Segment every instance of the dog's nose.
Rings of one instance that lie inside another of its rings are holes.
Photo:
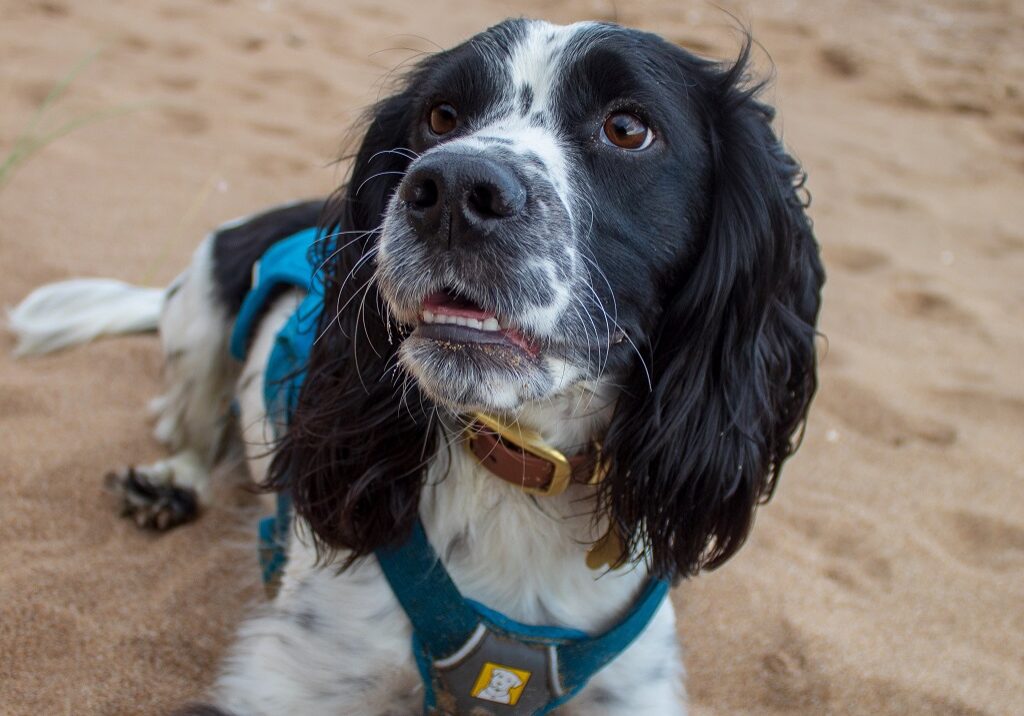
[[[523,184],[511,169],[497,160],[485,156],[442,153],[422,158],[403,180],[399,190],[399,197],[406,205],[412,225],[426,238],[443,234],[445,238],[459,239],[488,232],[504,221],[515,217],[521,213],[526,203],[527,193]]]

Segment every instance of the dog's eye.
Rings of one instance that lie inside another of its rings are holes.
[[[603,125],[601,135],[602,140],[606,143],[622,149],[636,151],[647,148],[654,139],[654,134],[640,118],[630,112],[617,112],[608,116]]]
[[[431,110],[429,118],[429,123],[431,131],[437,135],[443,135],[452,131],[457,127],[458,121],[458,116],[457,112],[453,106],[447,103],[441,103],[434,106]]]

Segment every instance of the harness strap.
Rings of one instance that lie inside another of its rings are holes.
[[[315,338],[317,325],[323,304],[323,288],[315,273],[311,250],[321,233],[316,227],[310,227],[283,239],[269,248],[253,266],[252,287],[243,300],[230,337],[229,349],[233,357],[240,361],[245,360],[259,321],[269,307],[270,301],[281,288],[293,287],[306,291],[306,295],[275,338],[264,372],[264,401],[268,418],[278,435],[287,424],[296,403],[305,374],[305,365]],[[264,586],[269,596],[276,594],[285,566],[291,529],[292,500],[286,491],[277,494],[275,514],[261,519],[258,528],[260,562]]]
[[[398,547],[377,549],[376,557],[396,597],[413,624],[414,630],[434,659],[452,655],[471,638],[480,621],[480,616],[465,601],[429,543],[421,523],[417,520],[409,539]]]
[[[322,232],[315,227],[310,227],[272,245],[253,266],[251,288],[245,297],[236,317],[229,343],[229,352],[239,362],[245,362],[252,336],[260,319],[269,306],[270,299],[281,286],[293,286],[306,291],[315,298],[305,307],[303,327],[312,320],[317,319],[322,308],[322,283],[317,278],[310,251]],[[296,357],[301,358],[299,365],[303,365],[308,355],[308,346],[305,342],[294,352]]]
[[[413,625],[416,650],[426,652],[416,654],[428,690],[427,701],[432,704],[433,694],[429,692],[437,675],[433,668],[436,663],[454,660],[472,645],[479,642],[482,628],[495,635],[544,648],[550,652],[555,692],[559,697],[534,713],[543,714],[577,694],[593,676],[629,646],[648,624],[668,593],[669,585],[665,580],[651,580],[623,620],[595,638],[577,630],[521,624],[464,597],[451,579],[429,542],[421,524],[417,522],[408,540],[398,547],[377,550],[376,556],[393,592]]]
[[[287,560],[287,551],[291,525],[292,500],[288,492],[278,492],[276,496],[276,507],[275,514],[261,519],[258,526],[259,558],[264,588],[270,598],[276,594]]]
[[[584,684],[597,672],[612,661],[628,647],[643,630],[654,616],[669,591],[669,583],[664,580],[651,580],[634,605],[630,613],[620,622],[599,636],[567,644],[559,648],[560,669],[564,684]]]

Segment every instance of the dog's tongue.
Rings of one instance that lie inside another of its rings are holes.
[[[423,301],[423,310],[438,314],[449,315],[475,319],[483,321],[495,317],[494,314],[486,311],[466,298],[452,294],[447,291],[441,291],[426,296]]]

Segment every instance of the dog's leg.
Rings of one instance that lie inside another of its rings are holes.
[[[301,540],[301,528],[292,536],[286,570],[278,595],[263,613],[245,623],[213,691],[215,705],[193,705],[180,712],[180,716],[212,715],[255,716],[278,714],[377,716],[420,713],[423,696],[410,648],[411,628],[376,562],[372,558],[339,575],[334,566],[318,564],[314,549]],[[264,370],[275,337],[303,295],[296,291],[280,296],[261,321],[238,382],[237,397],[248,465],[253,480],[262,481],[270,459],[274,428],[267,420],[263,402]]]
[[[214,688],[212,701],[227,713],[243,716],[269,716],[281,714],[302,714],[306,716],[404,716],[422,712],[423,690],[411,651],[411,630],[376,561],[370,558],[338,576],[335,566],[316,565],[314,551],[294,538],[282,589],[265,613],[245,622]]]
[[[150,404],[157,420],[154,435],[171,449],[172,456],[148,465],[127,467],[108,474],[107,485],[123,498],[123,513],[131,517],[142,527],[162,530],[171,528],[194,518],[211,495],[210,476],[213,468],[225,455],[236,434],[231,409],[235,377],[239,370],[228,357],[227,346],[231,321],[216,298],[212,276],[212,236],[200,245],[189,268],[168,288],[159,326],[164,358],[166,392]]]
[[[118,472],[108,473],[106,480],[107,488],[123,497],[123,514],[132,518],[139,527],[164,531],[191,520],[198,514],[200,504],[206,502],[209,485],[209,468],[204,459],[195,450],[185,449],[166,459],[142,466],[126,468]]]
[[[228,345],[235,317],[250,286],[253,266],[273,243],[315,224],[323,204],[320,200],[293,203],[222,225],[199,246],[188,269],[167,289],[159,324],[165,362],[165,393],[150,404],[156,418],[155,437],[169,448],[173,456],[148,466],[117,470],[109,482],[124,498],[125,511],[145,527],[168,528],[192,518],[212,496],[211,477],[233,471],[212,469],[233,454],[240,435],[233,405],[240,366],[229,356]],[[257,359],[250,350],[250,366],[257,365],[260,375],[266,360],[266,351]],[[271,438],[257,440],[265,454]],[[124,330],[123,321],[104,331]],[[40,312],[26,312],[28,320]],[[144,312],[138,307],[129,317]],[[258,452],[249,450],[252,459]],[[262,468],[256,479],[262,479]]]
[[[151,409],[157,419],[154,436],[175,452],[187,448],[196,450],[211,464],[223,447],[227,427],[225,418],[229,413],[238,366],[230,359],[227,348],[232,320],[216,297],[213,274],[212,253],[215,236],[210,236],[199,246],[188,269],[170,286],[160,322],[160,335],[163,350],[166,392],[151,403]]]

